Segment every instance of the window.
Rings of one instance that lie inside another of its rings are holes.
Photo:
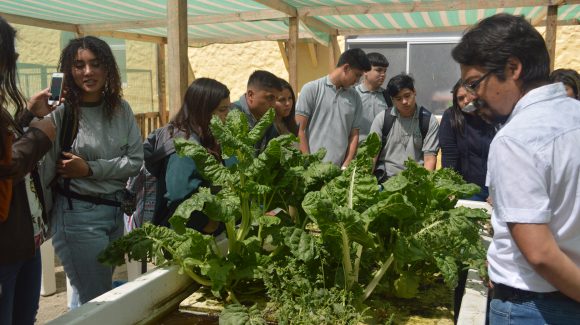
[[[387,38],[383,37],[354,37],[346,40],[346,48],[362,48],[366,53],[377,52],[384,54],[390,63],[384,87],[390,78],[402,72],[410,74],[415,80],[415,86],[417,93],[417,103],[425,107],[435,114],[442,114],[452,103],[451,89],[460,77],[460,66],[451,58],[451,51],[460,40],[460,34],[423,34],[423,35]]]

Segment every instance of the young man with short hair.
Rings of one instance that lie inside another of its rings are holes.
[[[404,170],[404,163],[409,157],[421,164],[428,170],[432,171],[436,168],[437,153],[439,149],[438,134],[439,125],[435,117],[426,109],[416,104],[416,92],[413,78],[405,74],[401,74],[394,77],[388,82],[387,91],[393,100],[394,108],[379,113],[373,121],[370,132],[378,134],[383,140],[383,147],[376,159],[376,166],[377,178],[382,182]]]
[[[232,108],[242,111],[247,117],[250,128],[253,128],[268,110],[275,107],[276,100],[279,96],[282,90],[282,86],[278,77],[268,71],[260,70],[255,70],[250,76],[247,85],[246,93],[240,97],[240,99],[232,104]],[[256,148],[259,152],[263,151],[269,141],[273,138],[277,137],[278,133],[272,124],[267,130],[262,140],[256,144]]]
[[[385,89],[382,86],[385,80],[389,63],[385,56],[380,53],[374,52],[367,54],[367,56],[372,67],[370,71],[365,72],[362,82],[358,85],[355,88],[361,98],[363,110],[362,111],[362,120],[359,132],[359,143],[365,140],[369,133],[374,119],[379,113],[389,108],[383,93]]]
[[[544,40],[539,32],[522,16],[499,14],[483,20],[468,30],[451,55],[460,65],[463,84],[474,96],[473,104],[479,113],[488,120],[503,124],[491,143],[489,155],[487,181],[494,206],[492,217],[494,236],[488,251],[489,275],[494,287],[489,310],[490,324],[580,324],[580,151],[577,146],[580,135],[580,102],[567,96],[562,83],[549,84],[550,60]]]
[[[340,57],[336,68],[327,76],[307,83],[303,87],[296,106],[296,121],[299,126],[300,149],[304,153],[315,152],[324,147],[327,151],[324,160],[346,168],[355,155],[358,143],[358,136],[361,123],[362,105],[360,97],[352,86],[360,79],[364,72],[371,69],[370,63],[365,53],[360,49],[351,49],[344,52]]]

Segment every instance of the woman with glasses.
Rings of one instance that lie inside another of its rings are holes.
[[[481,187],[481,192],[468,199],[479,201],[485,201],[488,197],[488,190],[485,185],[485,181],[487,169],[487,161],[490,144],[495,133],[495,128],[491,125],[487,123],[473,111],[469,109],[473,104],[474,97],[459,80],[454,86],[452,91],[453,95],[453,104],[444,112],[439,130],[439,139],[442,152],[442,167],[455,169],[467,182],[476,184]],[[477,86],[469,85],[476,88]]]

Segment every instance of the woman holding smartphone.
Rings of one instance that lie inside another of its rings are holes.
[[[59,69],[64,75],[64,91],[67,99],[65,105],[60,106],[52,115],[57,128],[57,142],[47,157],[44,180],[52,186],[54,196],[52,214],[53,245],[73,288],[73,294],[69,308],[73,309],[112,289],[112,268],[97,262],[97,256],[108,244],[123,234],[123,194],[128,178],[137,174],[143,162],[143,152],[140,132],[129,104],[122,99],[121,79],[113,53],[107,43],[96,37],[88,36],[71,40],[61,53]]]
[[[0,324],[19,324],[30,325],[34,324],[38,308],[41,282],[41,261],[39,248],[46,236],[46,216],[42,198],[42,188],[36,166],[38,162],[51,147],[55,136],[55,127],[51,119],[41,119],[55,108],[48,105],[48,89],[33,96],[27,103],[16,85],[16,65],[17,55],[14,40],[16,32],[4,19],[0,17],[0,43],[3,49],[0,53],[0,227]],[[13,109],[15,119],[8,110],[9,107]]]

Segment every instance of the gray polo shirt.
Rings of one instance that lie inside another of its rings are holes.
[[[423,142],[419,126],[419,109],[417,108],[412,118],[402,118],[395,107],[389,112],[396,118],[388,135],[386,143],[378,157],[377,166],[383,166],[389,177],[397,174],[404,169],[404,162],[410,157],[422,165],[424,155],[437,155],[439,148],[439,144],[438,135],[439,125],[433,113],[430,118],[429,127],[423,144]],[[375,118],[372,124],[370,132],[374,132],[381,138],[385,112],[381,112]]]
[[[343,163],[348,146],[349,135],[353,129],[360,129],[362,109],[362,103],[360,97],[354,88],[337,88],[326,75],[325,77],[306,83],[302,89],[296,105],[296,114],[308,117],[308,125],[306,133],[310,150],[313,154],[321,148],[326,148],[327,152],[324,161],[332,162],[339,166]]]
[[[381,112],[388,108],[386,101],[383,94],[384,89],[380,87],[377,91],[371,91],[367,89],[363,83],[362,83],[354,87],[357,91],[361,98],[362,104],[362,111],[361,126],[359,132],[359,143],[365,140],[369,133],[370,129],[375,117]]]

